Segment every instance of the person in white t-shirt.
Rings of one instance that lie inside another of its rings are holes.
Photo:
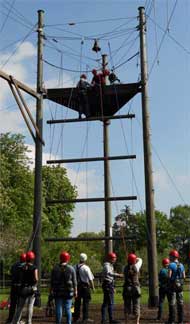
[[[79,320],[80,316],[80,311],[81,303],[83,300],[83,306],[82,310],[83,318],[83,323],[89,323],[93,321],[88,317],[89,309],[89,303],[91,299],[91,289],[94,290],[94,276],[89,266],[85,264],[87,260],[87,256],[84,252],[80,254],[80,259],[79,263],[75,266],[75,268],[77,279],[78,294],[76,298],[75,297],[74,310],[74,315],[73,317],[74,321],[72,322],[76,322]]]

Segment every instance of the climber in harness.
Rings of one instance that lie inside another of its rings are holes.
[[[77,85],[79,101],[79,119],[81,119],[83,113],[84,113],[86,117],[90,117],[90,110],[88,101],[88,97],[87,92],[89,87],[90,89],[91,85],[88,83],[87,78],[85,74],[82,74],[80,77],[80,79]]]
[[[114,272],[114,265],[117,259],[117,255],[113,252],[109,252],[107,256],[107,262],[104,263],[103,268],[102,277],[103,275],[103,280],[102,287],[104,296],[103,299],[103,303],[101,309],[102,319],[101,323],[106,323],[106,308],[108,308],[109,323],[118,323],[118,321],[114,320],[113,317],[114,294],[114,279],[118,277],[122,279],[123,275],[118,273]]]
[[[19,291],[19,297],[18,304],[12,324],[19,324],[25,304],[27,305],[27,323],[30,324],[32,323],[33,309],[37,291],[38,275],[38,270],[34,264],[35,256],[34,252],[29,250],[26,254],[26,263],[23,264],[22,268],[21,285]]]
[[[9,314],[6,324],[10,324],[12,322],[15,312],[18,302],[19,295],[19,291],[21,284],[21,280],[22,268],[26,260],[26,253],[22,253],[20,256],[20,261],[18,261],[12,265],[11,270],[11,284],[10,299],[10,303]]]
[[[108,76],[110,83],[110,84],[114,84],[117,80],[118,83],[120,83],[120,81],[114,72],[113,71],[109,74],[109,78]]]
[[[181,324],[183,323],[183,285],[185,277],[185,269],[183,264],[179,262],[179,255],[178,251],[174,250],[173,250],[169,252],[170,263],[168,268],[169,286],[169,313],[168,324],[170,323],[171,324],[175,322],[175,309],[176,299],[177,301],[177,305],[178,323]]]
[[[128,323],[131,312],[132,311],[136,318],[136,324],[139,324],[140,316],[140,300],[141,292],[139,280],[139,272],[142,265],[142,259],[138,257],[133,253],[130,253],[127,258],[128,263],[127,264],[124,269],[124,280],[123,293],[124,307],[125,323]],[[133,310],[130,310],[132,306]]]
[[[157,320],[161,320],[163,311],[163,304],[166,296],[169,303],[169,280],[168,273],[169,269],[168,268],[170,261],[167,257],[162,260],[162,264],[163,266],[159,272],[159,300],[158,311]]]
[[[70,261],[70,256],[68,252],[64,251],[62,251],[60,255],[60,263],[55,266],[52,271],[51,276],[51,286],[50,293],[53,293],[54,299],[55,297],[56,319],[56,324],[60,324],[62,323],[62,319],[63,307],[64,309],[66,314],[67,324],[71,324],[72,322],[72,315],[71,310],[72,302],[72,298],[77,296],[77,285],[76,274],[74,268],[67,263]]]
[[[80,310],[82,300],[83,302],[83,307],[82,311],[83,315],[83,321],[84,323],[88,322],[92,322],[92,321],[89,317],[89,303],[91,299],[91,289],[94,290],[94,284],[93,279],[94,281],[94,276],[90,268],[86,263],[87,259],[87,255],[85,253],[81,253],[80,255],[80,259],[79,263],[75,266],[75,268],[77,279],[77,284],[78,294],[76,298],[75,297],[74,310],[73,321],[76,322],[79,320],[80,316]]]

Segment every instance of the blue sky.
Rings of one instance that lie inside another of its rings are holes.
[[[37,20],[37,10],[44,9],[45,39],[44,46],[44,59],[48,62],[64,69],[54,67],[44,62],[44,87],[64,87],[75,85],[79,78],[81,70],[89,70],[87,74],[90,81],[92,75],[90,71],[95,67],[99,67],[101,56],[92,51],[93,39],[98,38],[101,49],[101,54],[108,54],[109,68],[121,66],[115,70],[122,83],[134,82],[138,80],[140,72],[139,56],[124,64],[124,62],[139,51],[139,40],[137,28],[138,22],[138,6],[145,6],[147,17],[147,43],[149,74],[149,104],[151,124],[151,132],[153,168],[155,195],[155,208],[168,214],[171,207],[181,204],[189,203],[189,192],[190,178],[189,159],[190,125],[189,104],[190,94],[189,90],[190,72],[189,58],[190,52],[190,4],[188,0],[178,1],[171,0],[113,1],[79,1],[32,0],[24,1],[0,1],[1,24],[0,29],[0,69],[10,74],[34,88],[36,83],[36,56],[37,34],[34,27]],[[142,137],[141,96],[137,95],[132,102],[121,109],[120,113],[134,112],[136,116],[135,120],[112,121],[110,128],[110,155],[136,154],[138,158],[134,161],[111,162],[112,195],[137,195],[139,199],[135,202],[126,202],[112,203],[112,215],[113,219],[127,203],[134,212],[145,209],[144,196],[144,175]],[[101,122],[51,126],[46,125],[46,121],[52,118],[77,117],[76,113],[61,106],[57,106],[49,101],[44,101],[44,136],[46,144],[44,150],[44,161],[53,157],[61,158],[82,157],[83,152],[88,157],[102,155],[102,126]],[[81,165],[67,165],[68,174],[73,184],[78,187],[79,197],[103,197],[103,166],[102,162]],[[29,146],[33,155],[34,149],[32,140],[24,123],[10,91],[5,81],[0,81],[1,90],[0,95],[0,126],[1,132],[19,132],[26,136],[26,142]],[[91,203],[82,205],[77,204],[74,215],[75,219],[72,235],[85,231],[101,231],[104,227],[104,205]],[[26,96],[29,107],[35,117],[35,102]],[[76,23],[71,26],[69,22]]]

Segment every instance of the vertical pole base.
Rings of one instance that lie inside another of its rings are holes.
[[[158,307],[158,304],[159,300],[158,296],[149,296],[148,305],[148,307]]]

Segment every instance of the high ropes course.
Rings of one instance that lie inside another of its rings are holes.
[[[48,124],[69,123],[79,123],[99,121],[103,124],[103,156],[63,159],[52,159],[47,161],[48,164],[75,163],[103,161],[104,165],[104,196],[93,198],[88,197],[84,198],[52,200],[46,201],[47,205],[70,203],[99,202],[104,202],[105,216],[105,236],[97,238],[47,238],[46,241],[50,241],[105,240],[105,254],[113,252],[113,240],[121,240],[126,250],[126,240],[131,239],[122,233],[121,237],[116,237],[112,236],[111,202],[135,200],[138,198],[134,195],[125,196],[111,196],[111,186],[110,167],[109,162],[112,160],[126,160],[135,159],[136,155],[117,155],[111,156],[109,152],[109,130],[110,120],[135,118],[135,114],[120,114],[120,109],[135,96],[140,93],[142,102],[143,137],[144,151],[145,188],[146,198],[146,224],[148,260],[149,286],[149,304],[153,306],[157,304],[158,298],[158,293],[157,289],[158,283],[156,236],[154,208],[154,194],[152,176],[152,170],[149,117],[148,96],[148,81],[146,49],[146,22],[144,8],[140,6],[139,11],[139,24],[135,30],[139,32],[140,46],[140,51],[123,62],[114,67],[110,73],[108,69],[107,55],[101,54],[101,63],[97,69],[98,75],[104,76],[104,81],[100,81],[81,90],[79,86],[75,86],[64,88],[44,88],[43,75],[43,63],[58,67],[43,58],[43,47],[44,43],[52,45],[52,42],[57,43],[57,38],[44,34],[44,11],[38,10],[38,47],[37,82],[37,92],[0,70],[0,76],[7,81],[27,126],[36,145],[35,162],[35,188],[34,207],[33,230],[29,245],[32,245],[36,256],[37,267],[41,272],[41,247],[40,243],[41,233],[42,185],[42,155],[44,142],[43,137],[43,103],[44,99],[50,101],[77,112],[80,118],[67,118],[57,119],[53,118],[47,121]],[[114,70],[137,56],[138,53],[140,57],[141,76],[139,81],[135,83],[122,83],[117,78]],[[36,121],[34,121],[20,90],[25,92],[36,98],[37,103],[36,108]],[[95,41],[92,50],[97,53],[101,50],[97,38],[107,39],[110,33],[106,33],[96,38],[92,37],[88,39]],[[111,37],[120,37],[121,31],[116,30],[112,32]],[[81,67],[79,73],[89,72],[89,69],[84,72]],[[109,55],[113,59],[114,53]],[[97,63],[95,59],[92,64]],[[86,117],[81,118],[82,114]],[[76,38],[80,36],[75,35]]]

